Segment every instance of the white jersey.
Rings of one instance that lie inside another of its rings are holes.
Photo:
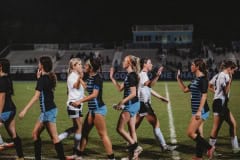
[[[148,78],[147,72],[141,71],[139,74],[140,79],[138,87],[138,92],[139,100],[142,102],[151,102],[151,88],[149,86],[145,86],[144,83],[148,81],[149,81],[149,76]]]
[[[81,99],[84,97],[84,89],[82,85],[80,83],[80,85],[79,89],[73,87],[77,80],[78,80],[79,76],[80,75],[74,72],[71,72],[67,79],[68,95],[67,105],[70,110],[78,110],[80,109],[69,105],[69,102],[73,102]],[[82,110],[82,106],[81,109],[79,110]],[[82,103],[81,105],[83,105]]]
[[[230,79],[229,75],[223,72],[221,72],[219,73],[212,78],[209,83],[213,85],[214,87],[215,92],[214,97],[214,99],[220,99],[225,100],[226,97],[224,89],[229,81]]]

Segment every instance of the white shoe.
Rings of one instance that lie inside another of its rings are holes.
[[[233,148],[232,150],[234,154],[237,153],[239,153],[240,151],[240,147],[236,148]]]
[[[143,150],[144,149],[140,146],[137,146],[137,147],[134,151],[133,155],[132,160],[136,160]]]
[[[77,156],[76,155],[75,160],[83,160],[83,157],[81,156]]]
[[[12,142],[9,143],[5,142],[1,144],[0,143],[0,147],[13,147],[14,145],[14,143]]]
[[[76,155],[69,155],[71,156],[67,156],[66,155],[65,160],[76,160],[74,159],[78,156]]]
[[[165,145],[161,147],[162,149],[162,151],[172,151],[176,149],[178,147],[176,145],[172,146],[165,144],[167,145]]]

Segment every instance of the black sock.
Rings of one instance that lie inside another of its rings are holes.
[[[108,159],[115,159],[115,157],[113,153],[109,155],[108,154]]]
[[[65,158],[63,146],[61,142],[57,142],[59,143],[53,144],[55,145],[55,149],[57,153],[58,158],[61,160],[65,160]]]
[[[13,140],[17,154],[19,158],[23,158],[24,157],[22,148],[22,144],[21,140],[17,135],[17,137],[13,139]]]
[[[34,142],[34,146],[35,156],[35,160],[41,160],[41,149],[42,143],[41,142],[41,138],[40,138],[35,141]]]
[[[132,152],[137,148],[138,144],[136,141],[135,143],[128,146],[128,150],[131,152]]]
[[[82,156],[83,155],[83,151],[81,151],[77,149],[76,152],[77,156]]]
[[[198,143],[199,143],[200,146],[204,149],[210,149],[212,146],[204,139],[198,134],[197,135],[197,136],[194,140]]]
[[[198,142],[196,142],[196,150],[195,154],[196,152],[196,157],[201,158],[203,157],[203,154],[204,150],[200,143]]]

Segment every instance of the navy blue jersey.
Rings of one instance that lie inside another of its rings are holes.
[[[208,81],[205,76],[204,78],[203,76],[201,77],[197,77],[193,80],[191,82],[188,87],[190,89],[191,93],[191,100],[192,114],[196,114],[196,113],[198,110],[200,103],[202,95],[202,94],[207,93],[208,85]],[[203,108],[202,112],[204,113],[209,111],[209,107],[208,106],[207,101],[206,101]]]
[[[87,90],[90,96],[90,94],[92,94],[94,89],[98,90],[98,95],[97,97],[92,99],[88,101],[88,106],[89,110],[95,110],[105,105],[102,99],[102,95],[103,81],[102,77],[98,74],[97,74],[93,76],[88,76],[87,81]]]
[[[40,92],[40,98],[39,96],[40,104],[41,112],[45,112],[50,110],[54,108],[56,108],[56,106],[54,102],[54,101],[53,84],[48,75],[43,75],[38,79],[36,89],[37,90]]]
[[[126,101],[125,105],[129,105],[134,103],[138,101],[139,101],[138,98],[138,75],[134,72],[130,72],[132,73],[128,73],[125,78],[124,83],[124,98],[130,95],[131,92],[130,87],[136,87],[136,96],[127,102]]]
[[[5,101],[3,109],[2,113],[3,112],[12,111],[16,109],[16,107],[14,103],[13,102],[11,97],[12,93],[10,93],[11,87],[11,79],[9,77],[5,76],[1,77],[0,78],[0,93],[5,93]]]

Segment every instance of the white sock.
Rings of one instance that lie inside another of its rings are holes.
[[[3,144],[4,142],[0,134],[0,144]]]
[[[68,133],[66,132],[61,133],[59,136],[58,136],[60,140],[61,141],[66,138],[68,137]]]
[[[215,138],[211,138],[209,139],[209,143],[211,146],[215,146],[217,139]]]
[[[155,128],[154,130],[154,134],[156,138],[160,143],[162,146],[165,146],[166,144],[165,140],[161,131],[160,128]]]
[[[231,138],[232,148],[239,148],[239,146],[237,136],[235,136]]]
[[[75,134],[74,139],[74,148],[77,149],[79,148],[77,147],[80,147],[81,134]]]

